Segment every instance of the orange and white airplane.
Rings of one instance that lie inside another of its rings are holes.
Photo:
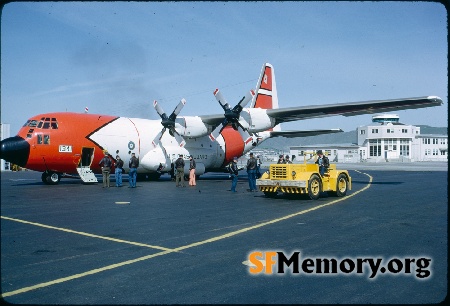
[[[19,131],[17,135],[1,141],[1,158],[5,160],[31,170],[42,171],[42,181],[49,184],[57,184],[63,176],[78,175],[85,182],[97,182],[95,175],[102,173],[99,163],[106,150],[113,160],[118,154],[124,161],[124,169],[128,172],[128,160],[134,152],[141,162],[137,174],[156,179],[163,173],[170,173],[175,159],[182,153],[186,159],[192,154],[197,163],[196,175],[201,175],[206,172],[219,171],[223,172],[225,166],[235,156],[240,157],[270,137],[298,137],[340,132],[340,129],[299,131],[281,131],[280,123],[299,120],[339,115],[348,116],[438,106],[442,104],[442,100],[435,96],[389,100],[383,100],[283,108],[279,108],[274,69],[271,64],[265,63],[262,68],[255,91],[251,90],[232,109],[217,88],[213,93],[225,112],[221,114],[198,116],[178,116],[186,102],[183,98],[169,117],[155,100],[152,104],[162,120],[153,120],[93,114],[63,112],[42,114],[30,118]],[[251,101],[250,108],[244,107]]]

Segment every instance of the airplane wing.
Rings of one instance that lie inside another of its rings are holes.
[[[344,131],[341,129],[324,129],[323,130],[319,130],[291,131],[271,131],[270,133],[270,137],[287,137],[285,138],[303,137],[314,136],[324,134],[339,133]]]
[[[422,108],[442,105],[442,101],[439,97],[433,96],[426,97],[422,97],[387,100],[380,100],[356,102],[321,105],[303,106],[286,108],[272,109],[267,109],[267,115],[275,119],[276,124],[293,121],[339,115],[350,116],[365,114],[370,114],[384,112],[388,112],[409,109]]]

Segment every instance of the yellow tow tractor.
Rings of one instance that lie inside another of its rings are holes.
[[[351,190],[351,178],[347,170],[337,170],[335,163],[330,165],[322,178],[319,172],[319,165],[314,163],[307,163],[306,155],[316,156],[314,152],[304,152],[304,164],[271,164],[268,170],[256,182],[257,187],[268,197],[275,197],[280,192],[290,194],[308,194],[312,200],[317,200],[322,192],[327,192],[339,197],[346,196],[347,190]]]

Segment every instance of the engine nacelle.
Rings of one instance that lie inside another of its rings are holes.
[[[266,112],[266,109],[256,108],[250,108],[248,109],[244,109],[241,113],[241,117],[247,116],[250,118],[246,119],[249,123],[249,131],[252,132],[258,132],[265,131],[269,129],[274,127],[275,123],[275,119],[268,116]],[[244,116],[244,112],[246,113]]]
[[[175,129],[181,136],[191,138],[195,138],[208,135],[212,132],[212,127],[206,124],[202,121],[200,117],[196,116],[186,116],[184,117],[180,117],[176,118],[175,123]]]

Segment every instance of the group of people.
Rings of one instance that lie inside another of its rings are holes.
[[[293,162],[290,159],[289,155],[283,156],[285,155],[279,155],[279,160],[278,158],[277,164],[290,164]]]
[[[110,175],[112,166],[115,166],[115,171],[116,187],[122,187],[122,175],[124,172],[123,165],[125,164],[118,154],[114,162],[111,158],[106,150],[104,157],[100,160],[99,165],[101,166],[103,179],[103,188],[110,188]],[[139,166],[139,160],[133,152],[129,161],[129,188],[136,188],[137,169]]]
[[[253,153],[250,153],[250,157],[247,162],[246,169],[247,167],[247,173],[248,177],[249,187],[248,192],[254,192],[258,191],[256,187],[256,179],[261,177],[260,168],[262,163],[260,157],[255,158]],[[238,157],[234,157],[227,167],[229,173],[232,180],[231,192],[235,193],[237,184],[238,177],[238,173],[239,169],[237,165]]]
[[[185,163],[183,158],[183,154],[179,154],[179,156],[177,160],[176,160],[174,164],[174,168],[176,172],[176,176],[175,180],[176,184],[176,187],[185,187],[184,180],[184,173]],[[190,155],[189,158],[190,163],[189,166],[189,186],[196,186],[196,177],[195,175],[196,163],[192,155]]]
[[[122,187],[122,175],[124,171],[123,167],[124,163],[118,154],[114,163],[109,156],[108,152],[105,151],[105,155],[99,163],[102,169],[103,181],[103,188],[106,188],[110,187],[110,173],[113,164],[115,168],[116,187]],[[258,191],[256,187],[256,179],[261,178],[260,168],[262,163],[261,162],[260,156],[254,157],[254,153],[250,153],[250,157],[247,161],[247,166],[246,164],[249,186],[248,192],[254,192]],[[176,175],[175,177],[176,187],[186,187],[184,183],[185,170],[184,172],[185,164],[183,154],[179,154],[178,158],[173,164]],[[129,188],[135,188],[136,186],[137,169],[139,166],[139,160],[133,152],[129,162]],[[234,157],[232,161],[227,166],[232,181],[231,192],[237,192],[236,189],[239,169],[237,165],[238,157]],[[323,155],[323,151],[318,149],[315,163],[319,165],[319,174],[323,177],[329,166],[329,161],[327,157]],[[196,177],[195,173],[196,167],[196,162],[191,154],[189,157],[189,186],[196,186]],[[292,162],[289,157],[289,155],[280,155],[277,164],[291,164]]]

